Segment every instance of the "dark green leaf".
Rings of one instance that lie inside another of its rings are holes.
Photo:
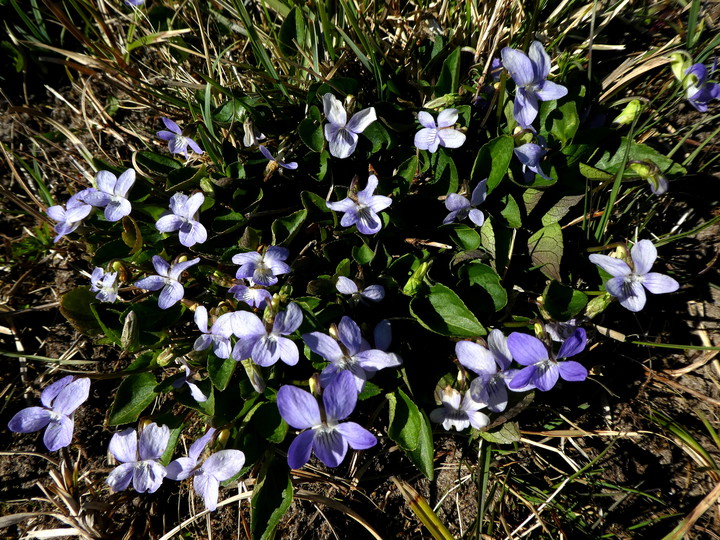
[[[360,246],[353,246],[352,250],[352,254],[353,258],[358,264],[362,265],[367,264],[371,262],[375,255],[373,251],[368,245],[363,242]]]
[[[500,277],[490,266],[477,262],[472,262],[461,267],[460,273],[462,277],[466,277],[471,285],[478,286],[485,290],[489,294],[492,299],[495,311],[502,309],[507,303],[508,298],[506,290],[502,286],[500,282]]]
[[[177,169],[181,169],[182,165],[172,158],[167,156],[147,151],[141,151],[136,154],[136,162],[144,169],[148,169],[157,175],[164,176]]]
[[[518,424],[514,422],[507,422],[502,425],[500,429],[492,432],[481,432],[480,436],[489,442],[497,444],[512,444],[520,441],[521,435],[519,429]]]
[[[572,207],[584,199],[584,195],[577,195],[575,196],[565,196],[542,217],[542,222],[543,226],[547,226],[553,223],[557,223],[569,212]]]
[[[279,443],[283,441],[288,430],[288,426],[283,420],[279,413],[276,402],[265,402],[258,407],[253,413],[251,421],[253,427],[252,431],[261,437],[272,443]]]
[[[262,468],[253,492],[251,503],[251,532],[253,540],[268,540],[274,537],[275,529],[292,502],[293,496],[293,489],[288,467],[286,462],[274,457],[271,452],[266,454],[267,460]]]
[[[280,42],[280,46],[282,53],[288,56],[294,56],[301,50],[305,43],[305,39],[307,30],[303,13],[298,7],[294,7],[288,14],[280,28],[279,34]]]
[[[663,174],[670,176],[684,175],[687,172],[685,168],[648,146],[623,137],[620,145],[615,153],[605,152],[600,159],[595,165],[596,168],[611,174],[616,174],[624,162],[625,153],[629,145],[628,161],[646,161],[657,166]],[[637,176],[633,171],[629,170],[624,173]]]
[[[543,294],[543,306],[553,319],[563,322],[573,318],[587,305],[588,301],[587,295],[582,292],[561,284],[553,280],[548,285]]]
[[[313,151],[318,153],[322,151],[324,143],[323,129],[321,124],[309,118],[306,118],[301,121],[298,127],[298,133],[302,141]]]
[[[533,264],[539,267],[542,273],[548,277],[557,281],[561,281],[560,265],[563,253],[563,238],[561,228],[556,222],[544,227],[531,236],[528,240],[528,247]]]
[[[448,94],[457,93],[460,86],[461,47],[457,47],[454,51],[450,53],[443,63],[440,76],[435,87],[435,96],[438,97]]]
[[[232,377],[237,362],[233,358],[221,359],[210,353],[207,360],[207,368],[210,379],[215,387],[219,390],[224,391]]]
[[[437,284],[429,288],[427,294],[417,294],[411,302],[410,307],[411,313],[422,326],[439,334],[456,337],[475,337],[487,334],[485,329],[454,291],[442,284]]]
[[[303,209],[293,213],[286,217],[277,219],[272,223],[271,227],[273,242],[274,245],[278,245],[289,244],[299,231],[307,216],[308,211]]]
[[[428,419],[419,409],[415,403],[400,389],[394,392],[386,395],[389,403],[389,415],[388,436],[404,450],[413,462],[428,478],[432,479],[434,475],[433,462],[433,452],[432,433]]]
[[[502,136],[488,142],[480,149],[473,166],[471,174],[471,180],[473,185],[485,178],[488,178],[487,187],[488,193],[491,193],[500,183],[506,174],[512,158],[515,145],[513,137],[509,136]]]
[[[118,388],[112,405],[110,411],[108,422],[111,426],[135,422],[143,411],[152,403],[156,395],[155,389],[157,382],[153,374],[145,372],[133,374],[126,376]]]
[[[102,328],[90,308],[91,304],[96,302],[95,293],[91,292],[89,286],[81,286],[64,294],[61,299],[59,309],[62,314],[73,326],[78,331],[84,334],[91,335],[97,335],[102,333]]]
[[[501,211],[501,215],[505,218],[507,225],[512,228],[518,228],[522,226],[521,216],[519,207],[516,201],[510,194],[502,198],[502,202],[506,205]]]
[[[481,240],[480,234],[474,228],[464,224],[453,224],[450,235],[453,242],[462,250],[475,250],[480,246]]]

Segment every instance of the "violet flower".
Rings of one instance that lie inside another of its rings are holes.
[[[326,203],[328,208],[337,212],[345,212],[340,221],[341,226],[346,227],[357,225],[358,232],[369,235],[377,233],[382,228],[382,222],[377,213],[385,209],[391,205],[392,201],[388,196],[373,195],[379,181],[375,175],[370,175],[365,189],[356,194],[352,193],[352,186],[348,197],[340,201]]]
[[[303,334],[303,339],[311,351],[325,358],[329,363],[320,374],[320,382],[323,387],[327,387],[341,372],[348,371],[352,373],[358,393],[362,392],[366,381],[378,371],[385,368],[399,366],[400,362],[398,357],[390,355],[380,349],[371,349],[369,343],[363,338],[359,327],[351,318],[344,316],[337,327],[337,333],[340,343],[326,334],[318,332]]]
[[[326,93],[323,98],[324,113],[328,121],[324,128],[324,135],[329,144],[329,151],[332,156],[342,159],[349,157],[355,150],[358,140],[358,134],[362,133],[369,125],[377,119],[375,109],[371,107],[357,112],[348,122],[346,112],[340,101],[330,93]]]
[[[509,350],[515,360],[526,367],[519,370],[508,384],[509,388],[514,391],[522,391],[534,387],[541,391],[547,391],[553,388],[559,378],[568,381],[582,381],[586,379],[588,374],[587,369],[576,361],[558,361],[558,359],[575,356],[584,350],[587,342],[585,329],[577,328],[573,334],[563,342],[557,355],[553,356],[543,342],[533,336],[516,332],[511,333],[507,342]]]
[[[685,70],[685,74],[687,78],[685,83],[687,99],[694,108],[700,112],[707,112],[708,108],[708,102],[713,99],[720,99],[720,85],[707,82],[708,72],[707,67],[701,63],[695,63]]]
[[[599,266],[614,277],[605,283],[606,292],[617,298],[622,306],[633,312],[638,312],[643,309],[646,302],[646,296],[645,289],[654,294],[670,293],[678,290],[679,284],[676,280],[668,276],[650,271],[657,257],[657,250],[650,240],[640,240],[631,249],[632,268],[624,261],[600,254],[594,254],[589,256],[590,261]]]
[[[578,327],[578,319],[570,319],[569,321],[563,322],[552,321],[544,324],[545,331],[552,341],[559,342],[563,342],[573,334]]]
[[[96,207],[105,207],[104,214],[106,219],[111,222],[118,221],[131,213],[132,208],[131,204],[127,198],[127,194],[132,187],[136,179],[136,173],[134,169],[130,168],[117,177],[112,173],[108,171],[99,171],[96,176],[95,181],[97,189],[87,193],[84,196],[85,202]]]
[[[488,344],[487,348],[470,341],[461,341],[457,343],[455,349],[457,358],[461,365],[478,375],[472,382],[469,391],[474,401],[487,404],[489,410],[496,412],[504,411],[508,402],[507,386],[517,372],[517,369],[510,369],[512,358],[507,343],[507,339],[499,329],[495,329],[490,332],[487,340]],[[519,389],[515,391],[523,391],[526,389]]]
[[[86,401],[89,395],[90,378],[81,378],[75,379],[72,375],[68,375],[45,388],[41,394],[40,399],[42,407],[35,406],[24,409],[15,414],[8,424],[10,430],[17,433],[31,433],[46,428],[43,438],[43,442],[48,450],[52,452],[69,445],[72,439],[74,427],[74,412],[80,405]]]
[[[153,264],[159,275],[154,275],[141,279],[135,283],[136,287],[152,291],[161,290],[158,300],[158,306],[162,309],[166,309],[172,306],[183,298],[184,294],[184,288],[179,281],[181,275],[185,270],[199,262],[201,258],[197,258],[177,263],[171,265],[160,256],[155,255],[152,259]]]
[[[232,294],[236,300],[243,302],[255,308],[262,309],[271,301],[272,297],[271,293],[265,289],[254,285],[253,279],[249,278],[248,279],[249,284],[247,285],[239,279],[240,282],[230,288],[228,292]]]
[[[217,507],[219,486],[220,482],[230,479],[234,476],[243,468],[245,461],[244,453],[238,450],[230,449],[219,451],[209,456],[200,466],[198,462],[199,458],[207,444],[216,432],[215,428],[210,428],[206,434],[192,444],[186,457],[179,458],[170,462],[167,467],[167,478],[180,481],[193,476],[193,486],[196,492],[203,497],[206,509],[213,512]]]
[[[233,335],[235,314],[233,313],[227,313],[220,315],[208,331],[208,318],[207,309],[203,306],[198,306],[195,311],[194,320],[203,335],[199,336],[196,340],[193,346],[193,350],[200,351],[205,350],[211,346],[215,355],[219,358],[225,359],[230,356],[231,349],[230,336]]]
[[[54,230],[57,234],[53,240],[54,243],[58,242],[62,237],[76,230],[81,224],[83,219],[87,217],[93,209],[93,205],[87,204],[84,200],[84,196],[95,189],[91,188],[82,191],[71,197],[68,201],[65,208],[61,205],[55,205],[48,208],[46,212],[49,217],[58,223],[54,226]]]
[[[289,255],[289,251],[285,248],[278,246],[269,246],[261,256],[258,251],[253,252],[236,254],[232,258],[232,262],[241,266],[236,273],[236,279],[243,279],[252,278],[253,282],[263,286],[271,286],[278,282],[278,275],[285,274],[290,272],[290,268],[288,264],[284,262]]]
[[[514,103],[514,116],[520,126],[524,129],[528,129],[538,114],[538,100],[543,101],[555,100],[567,95],[567,88],[547,80],[550,70],[550,58],[539,41],[534,41],[529,48],[529,56],[519,50],[506,47],[501,50],[502,65],[508,70],[517,87],[516,95]]]
[[[527,143],[514,149],[515,154],[521,162],[525,182],[529,183],[533,181],[536,174],[547,180],[552,180],[552,178],[544,173],[541,167],[540,162],[547,152],[544,148],[537,144],[533,143]]]
[[[131,481],[136,492],[141,493],[153,493],[158,490],[167,474],[166,468],[158,461],[165,451],[168,445],[170,437],[170,431],[168,427],[152,423],[143,428],[138,445],[137,432],[131,428],[114,434],[109,445],[109,451],[121,464],[114,468],[109,475],[106,481],[113,491],[117,492],[127,489]]]
[[[490,423],[490,418],[479,410],[486,406],[486,404],[477,402],[472,399],[470,392],[465,392],[463,396],[459,391],[451,387],[446,387],[442,392],[441,399],[443,407],[434,409],[430,414],[430,419],[434,422],[442,424],[445,430],[449,430],[453,428],[460,432],[471,426],[476,429],[480,429],[486,426]]]
[[[284,385],[277,392],[277,405],[282,418],[291,426],[297,429],[306,429],[295,438],[288,449],[288,463],[291,468],[298,469],[308,462],[313,451],[320,461],[329,467],[336,467],[344,460],[348,446],[356,450],[368,449],[378,443],[375,436],[355,422],[340,422],[350,415],[356,406],[357,398],[354,382],[351,373],[343,372],[326,388],[322,396],[324,412],[322,414],[316,398],[308,392],[293,386]]]
[[[204,152],[194,140],[188,137],[183,136],[181,128],[173,121],[163,116],[162,120],[167,129],[157,132],[157,136],[162,140],[168,142],[169,151],[173,154],[183,154],[187,160],[188,156],[187,150],[188,146],[197,154],[203,154]]]
[[[354,281],[344,276],[338,276],[336,283],[336,290],[342,294],[351,295],[353,300],[356,301],[368,300],[374,302],[380,302],[385,296],[385,290],[383,286],[378,284],[370,285],[364,289],[360,290]]]
[[[447,196],[445,202],[446,209],[450,211],[443,221],[443,224],[447,224],[456,220],[461,221],[467,217],[478,226],[482,226],[484,222],[484,214],[476,207],[484,202],[487,194],[487,178],[480,181],[473,191],[470,200],[463,196],[458,194],[452,193]]]
[[[288,365],[296,365],[299,359],[299,354],[296,343],[285,337],[295,332],[303,321],[303,315],[301,309],[294,303],[290,303],[284,312],[278,313],[275,317],[272,328],[268,330],[258,316],[253,313],[241,311],[235,312],[236,328],[235,336],[239,337],[232,352],[232,357],[238,361],[250,358],[258,365],[264,367],[270,366],[281,360]]]
[[[259,149],[263,156],[271,162],[275,163],[279,166],[286,169],[294,170],[298,168],[298,163],[293,161],[294,162],[287,162],[287,163],[273,157],[269,150],[263,145],[259,145]]]
[[[458,148],[466,141],[466,135],[460,131],[454,128],[458,118],[458,109],[451,108],[441,111],[438,115],[437,124],[429,112],[422,111],[418,113],[418,121],[424,127],[416,133],[414,140],[414,145],[421,150],[426,150],[432,153],[436,152],[439,146],[450,148]]]
[[[138,7],[144,4],[146,0],[124,0],[125,5],[132,7]]]
[[[90,291],[99,293],[94,297],[102,302],[114,303],[118,293],[117,272],[111,272],[105,273],[103,269],[99,267],[96,267],[91,274],[91,284]]]
[[[194,382],[194,375],[193,371],[184,359],[180,359],[185,371],[185,375],[172,383],[173,388],[178,389],[185,385],[187,385],[192,397],[196,402],[201,403],[205,402],[209,399]]]
[[[204,243],[207,239],[207,232],[204,226],[197,220],[199,210],[205,200],[203,192],[198,192],[189,197],[181,193],[176,193],[171,197],[169,202],[170,212],[167,212],[157,220],[155,225],[157,230],[164,233],[179,231],[179,240],[182,245],[186,247],[191,247],[197,243]]]

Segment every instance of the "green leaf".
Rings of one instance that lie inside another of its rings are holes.
[[[417,267],[413,270],[411,275],[401,290],[402,293],[408,296],[414,296],[419,290],[430,267],[430,262],[423,262],[418,264]],[[405,254],[408,259],[413,256],[409,254]]]
[[[409,184],[412,183],[418,170],[419,161],[416,155],[410,158],[402,163],[397,169],[397,175],[405,179]]]
[[[443,63],[440,75],[436,84],[434,95],[438,97],[458,92],[460,85],[461,47],[457,47],[454,51],[450,53]]]
[[[485,329],[454,291],[442,284],[437,284],[429,288],[429,292],[425,295],[421,294],[416,295],[411,302],[410,307],[411,314],[424,327],[438,334],[456,337],[475,337],[487,334]]]
[[[372,144],[371,153],[376,153],[384,147],[387,149],[392,145],[392,139],[389,133],[382,123],[378,121],[371,123],[363,132],[363,134]]]
[[[386,395],[389,403],[389,413],[388,436],[402,448],[422,473],[430,479],[434,477],[433,460],[433,450],[432,433],[428,419],[419,409],[415,403],[400,389]]]
[[[566,196],[560,199],[560,201],[553,206],[541,219],[543,226],[547,226],[553,223],[559,222],[570,210],[574,206],[584,199],[584,195],[577,195],[573,196]]]
[[[556,222],[544,227],[532,235],[528,240],[528,247],[533,264],[539,267],[542,273],[548,277],[558,281],[562,281],[560,270],[560,266],[563,253],[563,238],[561,228]]]
[[[91,304],[96,302],[95,293],[91,292],[89,286],[81,286],[64,294],[61,299],[59,309],[62,314],[72,325],[76,330],[84,334],[94,336],[102,333],[102,329],[98,321],[90,308]]]
[[[500,276],[489,266],[479,262],[472,262],[461,267],[460,274],[462,277],[466,277],[471,285],[480,287],[488,293],[492,299],[495,311],[498,311],[506,306],[508,298],[507,292],[502,286],[500,282]]]
[[[674,176],[686,174],[686,169],[647,145],[637,143],[624,137],[622,137],[620,146],[614,154],[608,151],[603,154],[599,161],[595,164],[595,168],[599,169],[608,173],[616,174],[624,162],[625,153],[629,146],[628,161],[646,161],[652,163],[658,167],[663,174],[670,176]],[[636,176],[635,172],[625,170],[624,174],[628,174]]]
[[[352,251],[352,257],[358,264],[362,265],[370,263],[374,257],[375,254],[371,248],[366,244],[363,241],[360,246],[353,246]]]
[[[155,376],[151,373],[146,372],[133,374],[126,376],[118,388],[112,405],[110,411],[108,422],[111,426],[135,422],[143,411],[152,403],[156,396],[155,390],[157,383]]]
[[[276,402],[265,402],[258,407],[254,412],[252,418],[252,432],[272,443],[281,443],[284,439],[288,430],[288,426],[281,417]]]
[[[279,34],[280,48],[283,54],[290,56],[294,56],[299,52],[298,45],[302,48],[305,43],[307,30],[304,16],[302,12],[298,7],[294,7],[288,14],[280,28]]]
[[[514,139],[510,136],[502,136],[488,142],[482,146],[478,153],[471,172],[471,182],[475,184],[485,178],[488,178],[487,187],[488,194],[492,192],[500,183],[506,174],[510,164],[513,155],[514,145]]]
[[[313,151],[318,153],[322,151],[324,144],[323,128],[319,120],[320,116],[317,107],[311,107],[308,117],[301,121],[298,127],[298,133],[302,141]],[[312,118],[312,112],[316,113],[317,119]]]
[[[208,374],[214,386],[221,391],[225,389],[232,377],[237,362],[233,358],[221,359],[212,354],[208,356],[207,365]]]
[[[579,126],[579,119],[575,102],[573,101],[567,101],[561,105],[554,111],[550,115],[551,125],[550,132],[565,145],[573,138]]]
[[[501,215],[505,218],[507,225],[512,228],[518,228],[522,226],[522,221],[519,207],[514,198],[510,195],[507,195],[500,200],[506,205],[501,211]]]
[[[289,215],[289,216],[277,219],[272,223],[271,227],[273,242],[274,245],[281,245],[290,243],[295,236],[299,231],[307,216],[308,212],[306,209],[302,209]]]
[[[462,250],[475,250],[480,246],[481,242],[480,234],[473,228],[464,224],[453,224],[451,227],[451,231],[450,236],[453,242]]]
[[[614,175],[601,170],[591,166],[584,163],[580,163],[579,166],[580,173],[586,178],[590,180],[612,180],[614,177]]]
[[[212,121],[227,124],[242,121],[242,114],[245,109],[241,101],[233,98],[223,103],[212,112]]]
[[[487,441],[496,444],[512,444],[520,441],[521,437],[518,424],[514,422],[507,422],[501,426],[501,428],[493,432],[486,431],[480,433],[480,436]]]
[[[586,294],[582,292],[561,284],[553,280],[547,286],[543,294],[543,307],[550,315],[554,319],[562,322],[571,319],[579,313],[588,303],[588,298]]]
[[[514,239],[514,235],[512,230],[505,227],[500,223],[493,224],[493,220],[487,219],[481,228],[482,247],[487,250],[493,258],[492,265],[499,274],[503,274],[510,260]]]
[[[147,151],[141,151],[136,154],[136,161],[143,169],[147,169],[160,176],[164,176],[177,169],[179,169],[183,166],[174,159],[167,156]]]
[[[263,465],[254,489],[251,504],[251,533],[253,540],[268,540],[274,537],[275,529],[292,502],[293,498],[293,489],[287,462],[275,458],[270,451],[267,455],[267,462]]]

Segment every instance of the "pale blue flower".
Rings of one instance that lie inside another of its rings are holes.
[[[284,162],[278,159],[276,159],[264,145],[259,145],[259,149],[263,156],[271,162],[277,163],[281,167],[287,169],[294,170],[298,168],[298,163],[293,161],[294,162]]]
[[[278,313],[274,318],[272,329],[268,330],[259,317],[253,313],[242,311],[235,312],[235,334],[238,339],[232,352],[232,356],[235,360],[239,361],[249,358],[258,365],[264,367],[270,366],[281,360],[288,365],[296,365],[299,359],[299,353],[296,344],[288,338],[284,337],[293,333],[298,329],[303,319],[302,310],[294,303],[290,303],[284,312]]]
[[[434,422],[442,424],[445,430],[449,430],[453,428],[458,431],[462,431],[471,426],[476,429],[480,429],[486,426],[490,423],[489,416],[479,411],[487,405],[474,401],[469,391],[462,394],[457,390],[451,387],[446,387],[442,392],[441,397],[442,407],[434,409],[430,414],[430,419]]]
[[[204,226],[197,220],[199,210],[205,200],[203,192],[198,192],[189,197],[181,193],[175,193],[170,199],[169,207],[170,211],[166,213],[158,219],[155,226],[158,231],[165,233],[179,231],[179,240],[182,245],[187,247],[191,247],[197,243],[204,243],[207,239],[207,232]]]
[[[544,148],[537,144],[533,143],[527,143],[514,149],[515,154],[521,162],[525,181],[529,183],[533,181],[536,174],[547,180],[552,180],[552,178],[544,173],[541,167],[540,162],[547,152]]]
[[[61,205],[56,205],[52,206],[47,209],[47,214],[52,220],[59,222],[54,226],[54,230],[57,234],[52,242],[57,242],[64,236],[76,230],[82,224],[82,220],[86,218],[93,209],[93,205],[87,204],[84,200],[84,196],[92,192],[97,191],[93,188],[89,188],[78,193],[70,198],[67,203],[65,208]]]
[[[162,309],[167,309],[182,299],[184,295],[184,288],[179,281],[181,274],[191,266],[196,264],[201,260],[198,258],[177,263],[171,265],[160,256],[155,255],[152,259],[153,264],[159,275],[153,275],[142,279],[136,282],[135,286],[139,288],[154,291],[162,289],[158,299],[158,306]]]
[[[121,464],[112,470],[106,481],[113,491],[117,492],[127,489],[131,481],[136,492],[141,493],[153,493],[158,490],[167,474],[167,469],[158,461],[168,446],[170,435],[169,427],[151,423],[144,428],[138,445],[137,433],[134,429],[130,428],[113,435],[109,445],[109,451]]]
[[[567,88],[547,80],[550,70],[550,58],[539,41],[534,41],[530,46],[529,55],[519,50],[506,47],[501,50],[502,65],[507,69],[517,86],[517,90],[514,105],[514,116],[520,126],[524,129],[528,129],[538,114],[538,100],[543,101],[555,100],[567,95]]]
[[[130,214],[132,210],[131,204],[127,198],[127,194],[132,187],[136,179],[136,171],[130,167],[117,178],[113,173],[103,170],[97,173],[95,180],[97,186],[96,190],[86,192],[84,196],[84,201],[96,207],[105,207],[104,214],[106,219],[111,222],[117,221]]]
[[[105,273],[103,269],[97,266],[93,271],[91,277],[91,286],[90,290],[93,292],[97,292],[96,298],[102,302],[114,303],[117,297],[118,289],[118,284],[116,280],[117,276],[117,272],[111,272]]]
[[[369,235],[377,233],[382,228],[382,222],[377,214],[391,205],[392,201],[388,196],[373,195],[379,181],[375,175],[369,175],[366,188],[356,194],[352,194],[341,201],[325,203],[328,208],[335,211],[344,213],[340,223],[344,227],[349,227],[356,224],[359,233]]]
[[[432,153],[436,152],[439,146],[450,148],[458,148],[466,141],[466,135],[454,127],[457,122],[459,110],[452,108],[441,111],[438,115],[437,124],[433,118],[428,112],[422,111],[418,113],[418,121],[424,127],[415,134],[414,143],[417,148],[421,150],[426,150]]]
[[[330,93],[326,93],[323,98],[324,113],[328,121],[324,128],[324,134],[328,144],[330,155],[342,159],[349,157],[355,150],[358,140],[358,134],[362,133],[369,125],[377,119],[375,109],[371,107],[357,112],[348,122],[346,112],[341,102]]]
[[[345,458],[348,446],[356,450],[368,449],[377,443],[377,437],[355,422],[341,422],[353,412],[357,401],[357,394],[352,375],[343,371],[324,391],[322,397],[324,413],[322,415],[317,400],[308,392],[289,385],[282,386],[277,392],[277,405],[282,418],[293,428],[305,430],[294,439],[288,450],[288,463],[291,468],[298,469],[308,462],[313,451],[320,461],[329,467],[337,467]]]
[[[291,272],[288,264],[284,262],[289,255],[289,251],[285,248],[278,246],[271,246],[261,255],[258,251],[245,253],[237,254],[232,257],[232,262],[241,266],[236,273],[236,279],[252,279],[254,283],[264,286],[270,286],[276,284],[278,280],[277,276]]]
[[[473,191],[469,200],[465,197],[458,194],[452,193],[447,196],[445,202],[446,209],[450,211],[443,221],[444,225],[457,220],[461,221],[467,217],[477,226],[482,226],[484,222],[484,214],[476,207],[484,202],[487,194],[487,178],[480,181]]]
[[[707,112],[708,108],[708,102],[714,99],[720,99],[720,85],[707,82],[708,72],[707,67],[701,63],[695,63],[684,72],[688,79],[686,83],[686,95],[688,100],[693,107],[700,112]]]
[[[361,290],[358,287],[354,281],[344,276],[338,276],[336,283],[336,290],[342,294],[351,295],[353,301],[359,302],[357,301],[368,300],[374,302],[380,302],[385,296],[385,290],[383,286],[377,284],[368,286]]]
[[[183,154],[187,160],[189,155],[187,151],[188,145],[196,154],[203,154],[204,152],[194,140],[183,135],[181,128],[173,121],[163,116],[162,120],[168,130],[157,131],[157,136],[162,140],[168,142],[169,151],[173,154]]]

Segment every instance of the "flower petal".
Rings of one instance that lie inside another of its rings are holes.
[[[64,415],[70,415],[83,403],[88,399],[91,382],[89,378],[78,378],[63,388],[53,402],[53,407],[54,412]]]
[[[168,130],[176,134],[181,134],[182,132],[181,128],[172,120],[168,118],[162,117],[161,119],[164,124]]]
[[[182,457],[170,462],[166,467],[167,477],[172,480],[180,481],[189,477],[194,473],[197,462],[189,457]]]
[[[228,449],[217,452],[209,457],[203,464],[201,468],[206,474],[210,474],[220,482],[227,480],[234,476],[243,468],[245,461],[245,457],[242,451],[232,449]]]
[[[219,494],[219,481],[211,475],[207,474],[197,474],[193,480],[193,486],[196,493],[203,497],[205,508],[210,511],[214,511],[217,507],[217,503]]]
[[[273,327],[273,332],[284,335],[288,335],[296,331],[303,321],[303,314],[301,309],[296,303],[289,303],[285,311],[277,315]]]
[[[354,422],[346,422],[339,424],[336,428],[337,430],[347,442],[352,449],[359,450],[369,449],[377,444],[377,439],[371,432]]]
[[[97,173],[95,178],[95,182],[98,189],[102,192],[106,194],[113,195],[116,183],[118,179],[114,174],[108,171],[102,170]]]
[[[129,168],[121,174],[118,178],[113,191],[114,195],[125,198],[135,182],[136,178],[136,172],[133,168]]]
[[[474,342],[468,341],[458,341],[455,347],[455,353],[460,364],[477,374],[495,374],[497,370],[495,359],[491,351]]]
[[[336,283],[336,290],[342,294],[346,294],[350,295],[358,293],[358,288],[354,281],[348,278],[343,276],[338,276]]]
[[[298,469],[305,465],[309,461],[313,447],[315,430],[311,429],[299,434],[290,445],[287,458],[288,464],[291,469]]]
[[[176,263],[172,265],[168,273],[168,277],[173,279],[178,280],[183,272],[192,266],[200,262],[200,257],[195,257],[197,258]]]
[[[384,299],[385,295],[385,290],[383,286],[378,284],[374,284],[367,287],[362,291],[361,296],[366,299],[374,302],[378,302]]]
[[[160,289],[165,286],[165,278],[155,275],[143,278],[134,283],[134,286],[138,288],[143,289],[150,291],[155,291]]]
[[[460,131],[455,129],[448,128],[437,131],[437,136],[439,140],[439,144],[444,147],[451,148],[457,148],[463,145],[466,139],[466,135]]]
[[[296,365],[299,360],[299,352],[296,344],[292,340],[282,337],[277,339],[280,359],[286,364],[291,366]]]
[[[626,296],[623,298],[618,297],[621,305],[632,312],[638,312],[642,310],[646,302],[646,297],[645,290],[641,283],[637,282],[631,282],[625,288],[625,292]]]
[[[370,349],[358,353],[355,357],[362,369],[371,374],[379,370],[389,367],[396,367],[400,365],[399,358],[378,349]]]
[[[156,460],[160,458],[165,451],[169,442],[170,432],[168,426],[164,425],[160,426],[155,423],[151,423],[144,428],[140,436],[139,449],[139,455],[141,460]]]
[[[587,342],[586,331],[582,328],[577,328],[569,338],[564,341],[557,355],[557,359],[571,357],[580,353],[585,349]]]
[[[346,112],[341,102],[331,93],[327,93],[322,97],[324,113],[327,119],[332,125],[337,126],[344,127],[347,121],[347,117]]]
[[[194,442],[190,447],[188,453],[188,457],[189,457],[196,462],[208,443],[212,438],[216,432],[216,428],[209,428],[205,434]]]
[[[109,444],[109,451],[115,458],[117,460],[124,463],[135,463],[137,460],[137,434],[135,430],[131,428],[128,428],[120,432],[114,434]]]
[[[651,272],[644,275],[642,283],[651,293],[658,294],[669,293],[677,291],[679,288],[679,283],[674,279],[668,276],[659,273]]]
[[[353,115],[349,122],[347,124],[346,128],[350,131],[357,134],[361,133],[371,124],[377,120],[376,112],[373,106],[360,111]]]
[[[348,443],[336,428],[327,431],[315,430],[315,435],[313,443],[313,447],[315,454],[320,461],[329,467],[336,467],[343,461],[347,451]]]
[[[537,369],[535,365],[531,365],[517,371],[512,378],[512,379],[508,384],[508,389],[515,391],[526,391],[535,388],[534,380]]]
[[[51,410],[54,400],[61,391],[74,380],[74,375],[68,375],[64,377],[46,387],[42,392],[40,398],[41,404],[50,409]],[[96,268],[96,270],[100,270],[101,274],[103,272],[101,268]],[[92,275],[96,275],[94,271]]]
[[[615,277],[623,277],[630,274],[631,270],[627,263],[619,259],[613,258],[609,256],[600,254],[593,254],[589,256],[590,262],[597,265],[606,272]]]
[[[433,128],[423,128],[416,133],[414,139],[414,145],[421,150],[426,150],[432,153],[436,152],[440,142],[437,136],[437,129]]]
[[[182,246],[191,247],[196,244],[203,243],[207,240],[207,229],[199,222],[194,220],[190,220],[186,223],[184,223],[179,232],[179,240]]]
[[[450,109],[445,109],[439,113],[437,120],[437,126],[440,128],[445,128],[453,126],[457,123],[458,118],[459,114],[457,109],[453,108],[448,108]],[[446,131],[444,130],[439,130],[439,132]]]
[[[124,198],[116,198],[108,203],[104,212],[105,218],[110,222],[115,222],[130,214],[132,210],[131,202]]]
[[[319,332],[313,332],[311,333],[303,334],[302,338],[311,351],[321,356],[331,362],[338,362],[344,355],[337,342],[327,335]]]
[[[558,366],[560,377],[567,381],[583,381],[587,378],[588,372],[586,368],[579,363],[574,361],[567,361],[558,363]]]
[[[484,222],[484,216],[483,212],[477,209],[471,209],[468,215],[469,219],[477,226],[482,226]]]
[[[420,111],[418,114],[418,122],[424,127],[432,130],[436,130],[438,126],[437,126],[433,117],[431,114],[425,111]]]
[[[650,271],[657,257],[657,250],[651,241],[645,239],[638,242],[631,248],[631,256],[635,269],[635,273],[639,275],[644,275]]]
[[[340,159],[348,158],[354,151],[356,147],[358,139],[358,135],[345,129],[338,129],[329,141],[328,147],[331,155]]]
[[[187,144],[195,153],[200,155],[204,153],[204,152],[198,144],[192,139],[188,137],[184,137]]]
[[[529,366],[548,359],[548,352],[545,346],[540,340],[533,336],[517,332],[512,332],[508,338],[508,347],[514,359],[519,363],[523,365]]]
[[[51,419],[51,412],[47,409],[40,407],[29,407],[22,410],[15,414],[8,424],[8,429],[17,433],[30,433],[38,431],[48,425]]]
[[[158,306],[161,309],[167,309],[171,307],[182,299],[184,295],[184,287],[178,282],[174,280],[164,284],[166,285],[162,289],[158,298]]]
[[[513,113],[514,117],[520,126],[524,129],[529,128],[534,120],[537,116],[539,109],[536,97],[534,93],[527,92],[521,88],[516,94],[514,102],[514,108]]]
[[[353,374],[348,371],[342,371],[333,379],[332,383],[327,386],[322,396],[326,414],[328,421],[334,420],[335,421],[342,420],[351,414],[356,405],[357,399],[357,390],[355,380]]]
[[[471,195],[470,201],[472,206],[477,206],[481,204],[485,201],[487,193],[487,178],[480,181],[474,189]]]
[[[550,81],[544,81],[536,88],[535,95],[542,101],[548,101],[560,99],[568,94],[568,91],[566,87]]]
[[[142,464],[145,466],[135,467],[133,477],[133,488],[139,493],[153,493],[158,490],[161,485],[163,480],[167,473],[165,467],[153,460],[147,460]]]
[[[303,429],[319,425],[322,423],[318,404],[315,398],[308,392],[296,387],[288,385],[284,385],[278,390],[277,397],[277,405],[282,418],[291,426],[297,429]]]
[[[546,79],[550,72],[550,65],[551,61],[549,56],[539,41],[535,41],[530,45],[528,55],[533,65],[534,78],[536,82]]]
[[[555,385],[559,377],[559,369],[558,364],[554,363],[549,363],[551,364],[545,365],[541,368],[538,368],[535,374],[534,381],[536,388],[541,391],[550,391]]]
[[[502,65],[509,71],[510,75],[517,86],[522,87],[531,84],[535,79],[535,73],[533,68],[533,64],[528,56],[522,51],[508,47],[504,47],[501,52]]]
[[[123,491],[128,488],[133,476],[135,465],[134,463],[123,463],[112,470],[107,479],[106,482],[114,492]]]

